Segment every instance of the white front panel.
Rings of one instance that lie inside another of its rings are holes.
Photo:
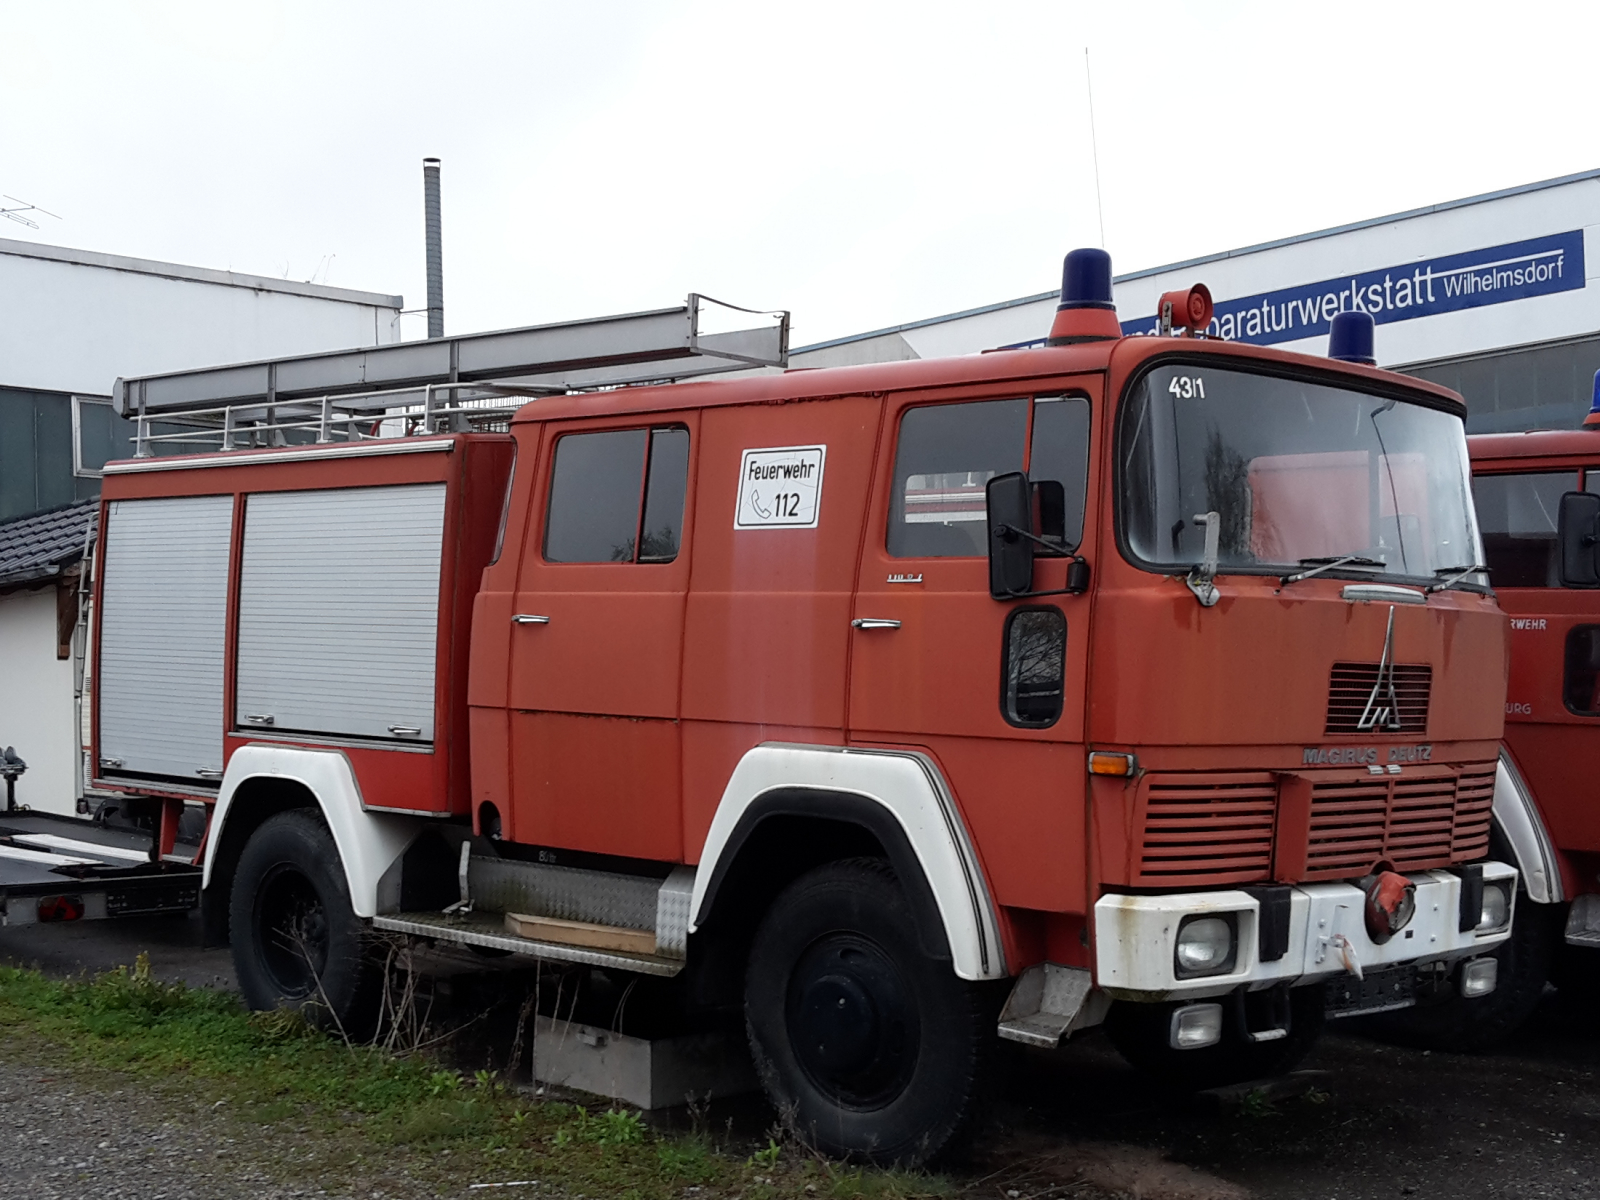
[[[110,504],[104,543],[104,585],[101,621],[99,705],[101,771],[113,775],[132,773],[166,776],[199,784],[219,778],[223,762],[223,677],[229,554],[233,506],[232,496],[115,501]]]
[[[236,724],[242,729],[294,731],[415,742],[433,739],[435,665],[445,486],[429,484],[257,494],[247,499],[240,589]]]

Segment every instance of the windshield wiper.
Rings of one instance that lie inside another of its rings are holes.
[[[1437,582],[1427,587],[1424,591],[1431,593],[1447,589],[1469,575],[1477,573],[1486,572],[1489,568],[1482,564],[1474,564],[1469,566],[1454,566],[1435,569],[1433,573],[1436,576],[1449,574],[1449,578]]]
[[[1372,567],[1387,570],[1388,563],[1357,554],[1336,557],[1326,556],[1300,558],[1297,565],[1313,567],[1312,569],[1284,576],[1281,581],[1282,587],[1314,576],[1335,568],[1345,566]]]

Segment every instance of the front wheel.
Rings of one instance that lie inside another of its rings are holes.
[[[823,865],[797,880],[780,895],[762,921],[749,959],[745,991],[747,1027],[755,1064],[770,1100],[794,1132],[825,1153],[882,1164],[918,1164],[948,1148],[971,1124],[981,1068],[990,1056],[995,1020],[982,987],[958,979],[949,962],[930,959],[919,947],[913,911],[891,868],[879,859],[854,859]]]
[[[309,811],[293,810],[270,817],[249,838],[236,869],[230,901],[230,937],[237,977],[246,1002],[255,1010],[291,1007],[352,1037],[366,1032],[377,1023],[381,973],[369,951],[366,927],[354,913],[338,850],[325,825]]]

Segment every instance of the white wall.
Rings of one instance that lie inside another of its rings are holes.
[[[108,395],[116,378],[289,355],[398,342],[400,297],[277,280],[0,240],[0,386]]]
[[[1124,321],[1152,316],[1161,293],[1204,282],[1219,302],[1569,231],[1583,231],[1585,286],[1568,291],[1378,324],[1376,354],[1381,365],[1405,365],[1600,331],[1600,178],[1579,178],[1547,186],[1455,204],[1281,244],[1245,249],[1119,282],[1114,289],[1119,318]],[[1053,319],[1057,297],[1052,295],[949,318],[935,318],[882,335],[793,355],[797,367],[905,358],[904,347],[923,359],[966,354],[1046,337]],[[1326,353],[1326,334],[1275,344],[1277,348],[1316,354]],[[1040,252],[1058,264],[1064,248],[1049,247]]]
[[[16,799],[36,810],[65,815],[75,814],[79,763],[78,732],[75,720],[73,661],[57,659],[56,593],[54,583],[42,590],[0,595],[0,746],[13,746],[29,767],[16,783]],[[0,783],[0,805],[3,801],[3,787]]]

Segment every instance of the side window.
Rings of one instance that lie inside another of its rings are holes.
[[[1600,467],[1590,467],[1585,470],[1585,490],[1590,493],[1600,494]]]
[[[544,544],[545,560],[560,563],[670,562],[677,556],[682,530],[688,463],[688,432],[677,427],[607,431],[566,435],[557,440]]]
[[[1477,475],[1473,481],[1474,496],[1491,583],[1496,587],[1559,587],[1556,534],[1557,517],[1562,493],[1578,489],[1577,472],[1549,472],[1532,474]]]
[[[1062,484],[1065,497],[1065,528],[1068,545],[1075,548],[1083,537],[1089,440],[1089,401],[1078,395],[969,402],[916,408],[906,411],[900,424],[887,543],[888,552],[895,557],[982,557],[987,555],[985,485],[996,475],[1027,469],[1033,482],[1052,480]],[[1030,453],[1028,443],[1030,407],[1033,432]]]
[[[685,428],[665,428],[651,430],[650,450],[638,561],[656,563],[671,562],[676,558],[680,545],[686,494],[690,436]]]
[[[908,410],[901,419],[887,545],[890,555],[897,557],[942,557],[986,555],[985,484],[993,476],[1022,469],[1029,400],[1020,398],[923,407]]]
[[[1581,625],[1573,628],[1568,634],[1565,657],[1564,700],[1569,710],[1579,715],[1600,716],[1600,625]]]
[[[1009,724],[1026,728],[1043,728],[1054,724],[1063,712],[1065,658],[1067,626],[1063,613],[1055,607],[1018,608],[1009,615],[1005,628],[1002,667],[1001,713]]]
[[[1082,541],[1085,516],[1088,464],[1090,407],[1088,399],[1081,396],[1040,397],[1035,402],[1031,447],[1028,469],[1030,482],[1053,480],[1062,483],[1065,501],[1065,547],[1074,551]]]

